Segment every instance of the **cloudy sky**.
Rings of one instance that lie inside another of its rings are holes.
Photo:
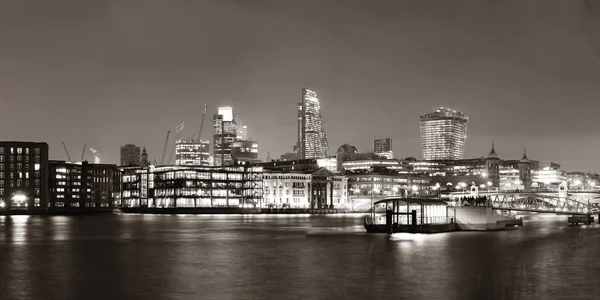
[[[600,170],[598,124],[600,109],[600,1],[522,0],[487,1],[315,0],[208,0],[194,1],[172,0],[0,0],[0,140],[46,140],[51,146],[51,158],[66,159],[61,142],[67,143],[72,156],[80,156],[84,143],[101,151],[103,162],[118,163],[119,147],[127,142],[147,146],[151,158],[160,156],[166,133],[182,122],[187,123],[183,137],[191,136],[200,119],[205,103],[213,114],[217,106],[231,104],[239,116],[250,128],[250,137],[259,142],[263,158],[269,149],[274,157],[291,150],[296,138],[296,107],[303,86],[315,89],[320,95],[326,131],[333,151],[344,141],[355,145],[362,151],[371,150],[373,137],[393,137],[396,155],[421,157],[418,117],[440,105],[465,111],[470,117],[466,157],[487,155],[492,139],[501,158],[520,158],[525,145],[530,158],[561,163],[567,170]],[[210,115],[202,137],[212,139]]]

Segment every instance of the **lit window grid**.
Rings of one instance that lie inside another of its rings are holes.
[[[442,160],[446,159],[453,160],[462,159],[464,154],[464,148],[466,139],[467,127],[467,120],[461,119],[431,119],[420,121],[421,133],[421,139],[423,155],[423,159],[428,160]]]

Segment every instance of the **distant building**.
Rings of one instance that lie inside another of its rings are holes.
[[[210,158],[209,141],[201,140],[191,139],[189,140],[180,140],[176,141],[175,148],[175,158],[176,156],[175,165],[198,166],[210,166]]]
[[[77,213],[105,211],[107,212],[112,211],[119,188],[119,172],[116,165],[106,164],[91,164],[85,161],[81,163],[74,163],[62,161],[49,161],[49,211],[53,213]]]
[[[24,213],[40,213],[47,212],[48,194],[48,144],[36,142],[5,141],[0,143],[0,214],[9,214],[17,212]]]
[[[257,207],[262,199],[263,190],[262,183],[262,168],[246,164],[223,167],[185,166],[152,166],[145,168],[138,167],[122,168],[121,202],[123,207],[140,208],[205,208],[228,207]]]
[[[339,146],[336,152],[337,170],[341,172],[343,169],[343,163],[347,161],[358,160],[379,160],[380,158],[379,156],[373,153],[359,153],[356,147],[346,143],[340,146]]]
[[[329,147],[323,124],[323,120],[318,96],[316,92],[310,89],[302,88],[302,102],[298,104],[298,139],[296,149],[302,159],[322,158],[329,156]]]
[[[392,139],[390,138],[381,138],[379,139],[375,139],[374,142],[374,153],[380,156],[388,159],[392,159],[394,158],[392,146]]]
[[[300,157],[298,153],[293,153],[294,152],[290,153],[286,153],[280,156],[280,160],[283,161],[297,160],[301,158]]]
[[[259,161],[258,156],[258,143],[253,141],[243,140],[239,140],[241,141],[236,141],[231,144],[231,154],[234,161],[256,162]]]
[[[348,202],[347,191],[347,179],[343,176],[337,175],[324,168],[321,168],[314,171],[265,171],[263,176],[264,196],[260,207],[267,208],[283,208],[322,209],[345,208]]]
[[[137,146],[132,144],[128,144],[123,146],[120,148],[120,166],[139,166],[140,164],[140,159],[141,151],[140,147]]]
[[[214,140],[213,144],[214,166],[225,166],[233,164],[233,160],[231,154],[231,144],[236,141],[238,134],[238,128],[236,123],[236,119],[233,114],[233,107],[219,107],[217,114],[214,115],[213,122],[213,126]]]
[[[248,129],[246,125],[243,125],[243,122],[239,120],[237,120],[237,135],[236,140],[241,141],[249,140],[248,139]]]
[[[424,160],[453,160],[462,159],[463,157],[467,131],[468,116],[462,112],[447,108],[441,107],[432,112],[424,115],[420,117],[420,121],[421,143]]]

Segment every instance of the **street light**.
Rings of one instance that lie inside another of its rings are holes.
[[[487,182],[488,190],[488,194],[490,191],[490,189],[492,185],[492,182],[490,181]]]
[[[413,193],[416,194],[417,194],[417,192],[419,189],[417,185],[413,185],[412,188]]]
[[[394,196],[396,196],[397,192],[398,194],[399,188],[396,186],[395,185],[392,189],[394,193]]]

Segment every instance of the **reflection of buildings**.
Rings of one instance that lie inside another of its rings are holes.
[[[140,164],[140,159],[141,151],[140,147],[137,146],[132,144],[128,144],[123,146],[120,148],[120,166],[139,166]]]
[[[259,161],[258,156],[258,143],[253,141],[243,140],[239,140],[231,143],[231,154],[234,161],[255,162]]]
[[[104,164],[91,164],[87,162],[77,163],[73,163],[62,161],[49,161],[49,189],[50,193],[49,202],[49,210],[54,213],[79,212],[111,211],[115,201],[115,195],[118,191],[119,173],[116,165]]]
[[[433,112],[424,115],[420,117],[421,142],[423,155],[423,160],[454,160],[463,158],[467,129],[468,118],[466,114],[448,108],[440,107]]]
[[[225,167],[173,166],[151,166],[147,168],[122,168],[122,180],[121,199],[123,207],[136,208],[204,208],[227,207],[256,207],[262,198],[262,167],[243,165],[234,165]]]
[[[177,140],[175,144],[175,153],[176,157],[175,164],[177,165],[200,166],[208,166],[209,164],[210,153],[209,150],[209,141],[201,140],[189,139],[191,140]]]
[[[324,129],[319,100],[316,92],[305,88],[302,91],[302,102],[298,104],[298,140],[295,148],[301,159],[320,158],[329,156],[329,148],[327,138]]]
[[[340,175],[336,175],[323,167],[315,171],[266,171],[263,177],[264,186],[263,205],[260,207],[297,208],[324,209],[342,208],[346,206],[347,202],[347,178]]]
[[[374,153],[382,157],[389,159],[393,159],[394,155],[393,154],[392,143],[392,139],[390,138],[382,138],[378,139],[374,139]]]
[[[5,213],[23,212],[26,213],[41,213],[47,211],[48,187],[48,143],[26,142],[8,141],[6,142],[0,142],[0,214]]]

